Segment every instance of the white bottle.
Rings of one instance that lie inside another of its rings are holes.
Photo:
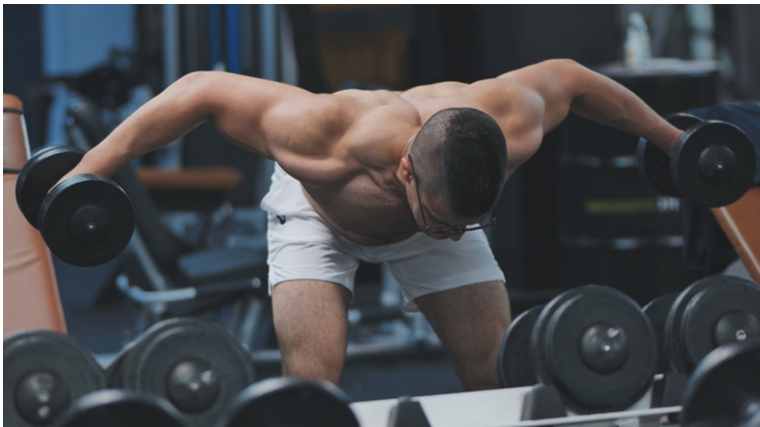
[[[627,67],[636,68],[644,66],[651,58],[651,44],[646,23],[642,14],[638,12],[634,12],[629,15],[629,21],[626,38],[625,47],[625,63]]]

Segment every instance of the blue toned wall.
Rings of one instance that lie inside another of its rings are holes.
[[[42,6],[42,72],[45,77],[61,75],[77,74],[102,64],[107,60],[112,49],[133,50],[136,44],[135,21],[135,5],[71,5],[55,4]],[[63,126],[65,106],[71,101],[71,96],[62,86],[58,85],[53,88],[54,102],[50,110],[46,140],[47,145],[59,145],[63,143],[64,135]]]

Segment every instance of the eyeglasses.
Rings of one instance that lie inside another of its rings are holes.
[[[420,210],[423,221],[425,232],[429,234],[461,234],[468,231],[472,231],[486,228],[494,225],[496,217],[496,207],[494,206],[489,215],[485,217],[477,224],[468,225],[463,228],[456,227],[446,224],[448,227],[437,227],[433,228],[428,226],[425,216],[420,194],[419,184],[419,180],[416,173],[412,159],[411,154],[408,154],[408,158],[412,167],[412,174],[415,180],[416,190],[420,207]],[[438,220],[436,221],[443,223],[442,221]]]

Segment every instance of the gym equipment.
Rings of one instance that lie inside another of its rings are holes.
[[[696,281],[680,294],[669,311],[665,327],[665,346],[671,366],[676,372],[690,374],[701,360],[714,349],[724,344],[735,341],[741,341],[760,336],[760,287],[752,282],[741,278],[723,275],[715,275]]]
[[[187,427],[178,411],[162,398],[153,395],[124,390],[101,390],[90,393],[79,398],[71,407],[56,427],[100,427],[104,426],[115,427]]]
[[[62,177],[76,166],[83,156],[83,152],[64,147],[50,147],[42,150],[30,159],[22,168],[17,181],[16,196],[19,207],[28,221],[40,231],[46,243],[53,253],[66,263],[82,267],[100,265],[114,258],[123,251],[131,238],[134,228],[134,209],[126,193],[109,179],[89,174],[74,176],[56,184]]]
[[[3,420],[5,425],[11,427],[24,427],[50,424],[58,419],[74,400],[87,393],[105,387],[105,377],[103,371],[86,348],[67,336],[51,331],[35,330],[16,334],[4,339],[3,384],[3,399],[4,403]]]
[[[670,172],[670,156],[655,145],[642,138],[638,141],[637,152],[637,165],[641,176],[650,183],[662,194],[672,197],[678,198],[682,197],[680,192],[673,182]],[[684,131],[692,126],[704,122],[701,118],[685,113],[677,113],[664,117],[670,124],[679,129]]]
[[[530,356],[530,344],[533,327],[544,305],[540,305],[525,311],[514,319],[503,336],[498,350],[497,363],[498,374],[500,386],[504,388],[510,387],[531,386],[538,382],[535,372],[535,366],[533,360]]]
[[[754,338],[742,342],[728,343],[710,352],[699,364],[686,385],[682,406],[681,422],[683,427],[725,427],[736,426],[757,427],[760,423],[760,339]]]
[[[252,359],[240,343],[229,331],[218,325],[197,319],[175,318],[158,323],[146,331],[120,354],[108,369],[108,386],[151,393],[166,399],[183,413],[189,426],[207,427],[212,425],[235,395],[256,380]]]
[[[670,371],[670,364],[665,349],[665,327],[668,314],[679,293],[675,292],[658,297],[647,304],[642,310],[649,320],[653,328],[655,334],[658,351],[657,373],[664,373]]]
[[[227,413],[217,422],[216,427],[335,427],[359,427],[359,422],[349,406],[350,400],[344,392],[328,382],[284,377],[265,380],[252,385],[238,394]]]
[[[728,205],[741,198],[751,186],[755,175],[756,161],[755,151],[748,137],[736,125],[715,121],[709,121],[691,127],[680,137],[671,155],[671,173],[674,183],[685,199],[702,206],[717,207]]]
[[[562,396],[564,403],[577,413],[590,413],[607,412],[629,408],[644,395],[652,383],[657,363],[657,350],[654,332],[648,320],[639,307],[630,297],[615,289],[596,285],[589,285],[568,290],[556,297],[543,308],[532,331],[531,344],[531,354],[536,364],[536,374],[542,384],[555,386]]]
[[[637,154],[640,171],[645,178],[666,195],[683,198],[700,206],[713,207],[727,206],[742,197],[751,186],[754,178],[756,165],[756,154],[748,137],[736,126],[725,122],[715,121],[698,122],[698,118],[686,115],[676,115],[668,118],[675,126],[685,130],[674,147],[668,162],[669,174],[664,171],[666,154],[645,140],[640,138]]]

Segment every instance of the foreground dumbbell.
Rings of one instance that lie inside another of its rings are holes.
[[[58,420],[61,416],[78,397],[105,387],[105,375],[88,350],[72,339],[56,332],[38,330],[25,332],[10,336],[4,340],[3,381],[3,398],[4,402],[3,423],[9,427],[28,427],[42,425],[49,425]]]
[[[725,206],[734,202],[743,196],[752,184],[756,166],[754,149],[748,137],[737,127],[728,123],[716,121],[703,121],[697,117],[685,114],[677,114],[666,117],[668,121],[676,127],[685,131],[677,142],[670,156],[648,141],[640,139],[637,151],[639,169],[643,177],[662,193],[672,197],[680,197],[702,206],[713,207]]]
[[[148,329],[137,340],[122,351],[107,369],[106,373],[109,387],[133,390],[150,393],[166,399],[183,414],[189,426],[208,427],[214,423],[235,395],[255,381],[255,374],[252,359],[240,342],[228,331],[221,326],[197,319],[176,318],[161,322]]]
[[[760,427],[760,339],[755,338],[740,342],[730,343],[712,351],[701,361],[687,383],[684,392],[682,406],[681,425],[685,427]]]
[[[717,275],[698,280],[680,293],[669,310],[665,326],[664,337],[665,349],[673,371],[689,375],[701,360],[714,349],[726,343],[745,340],[760,337],[760,287],[752,282],[734,276]]]
[[[65,147],[50,147],[40,151],[24,165],[19,175],[16,188],[16,198],[20,209],[30,224],[37,228],[51,251],[63,261],[76,266],[92,266],[102,264],[114,258],[123,251],[131,238],[134,228],[134,209],[126,193],[117,185],[110,180],[96,175],[78,175],[57,183],[61,178],[78,164],[85,153]]]
[[[350,401],[347,395],[332,384],[322,381],[291,378],[276,378],[259,382],[247,388],[236,397],[229,410],[217,423],[216,427],[356,427],[360,424],[349,406]]]
[[[544,306],[540,305],[525,311],[514,319],[503,336],[499,346],[497,364],[499,383],[502,388],[529,386],[536,384],[535,364],[530,356],[530,345],[533,328],[538,317]]]
[[[99,390],[83,396],[73,403],[56,427],[186,427],[186,424],[178,411],[162,398],[153,395],[123,390]]]

